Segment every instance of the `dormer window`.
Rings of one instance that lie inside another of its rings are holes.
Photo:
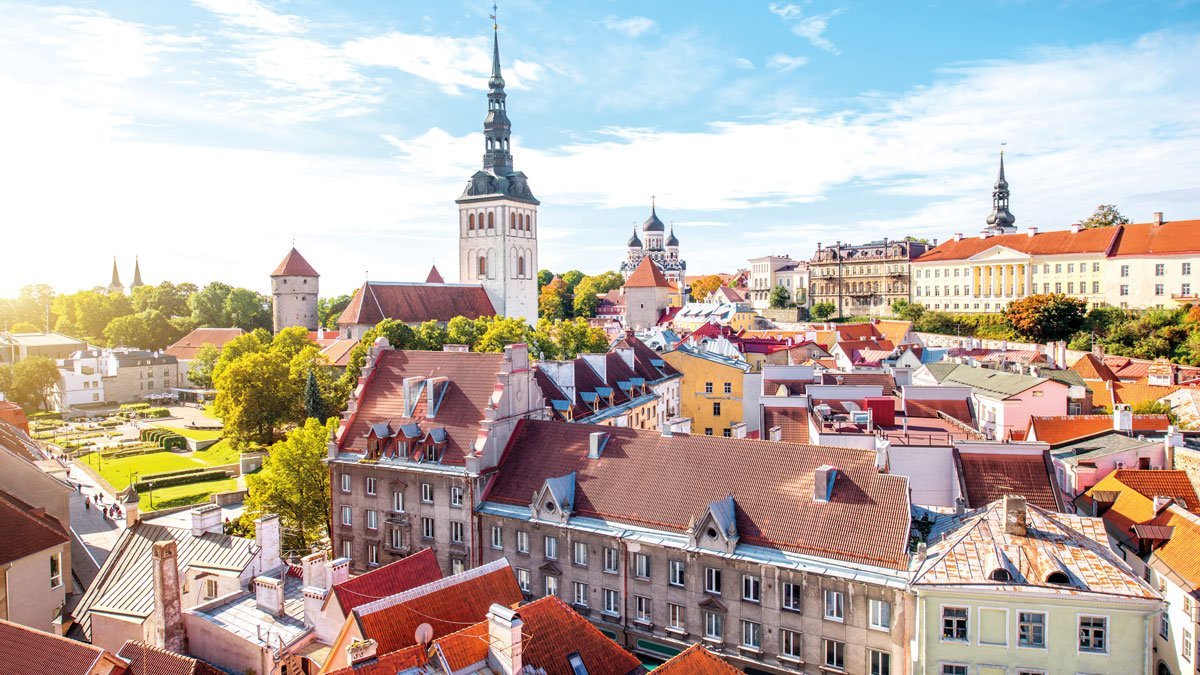
[[[1050,584],[1063,585],[1070,585],[1070,580],[1066,573],[1059,571],[1054,571],[1047,575],[1045,581]]]
[[[438,462],[438,450],[437,446],[433,444],[426,445],[423,455],[423,461],[434,462]]]
[[[719,535],[718,531],[714,527],[709,527],[706,531],[706,536],[711,540],[717,540]]]
[[[1012,574],[1006,569],[998,568],[989,573],[989,579],[1000,582],[1012,582]]]

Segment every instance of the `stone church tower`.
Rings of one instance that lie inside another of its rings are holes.
[[[456,200],[459,212],[459,279],[460,283],[483,284],[498,316],[522,317],[532,324],[537,321],[538,219],[538,201],[531,193],[525,173],[514,171],[510,147],[511,125],[506,113],[506,96],[500,67],[497,26],[493,24],[494,34],[493,64],[489,80],[488,109],[484,124],[485,150],[482,169],[472,176],[461,196]]]
[[[319,274],[301,255],[294,246],[271,275],[273,306],[273,330],[277,333],[282,329],[294,326],[302,326],[310,330],[317,330],[318,318],[318,290]]]

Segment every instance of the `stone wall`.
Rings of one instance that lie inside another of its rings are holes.
[[[1185,471],[1189,479],[1193,485],[1200,485],[1200,451],[1193,450],[1189,448],[1179,447],[1175,447],[1173,451],[1174,456],[1173,463],[1173,469]]]

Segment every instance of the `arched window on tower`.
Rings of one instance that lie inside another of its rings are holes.
[[[515,212],[510,214],[510,231],[515,231],[517,228],[517,215]]]
[[[468,215],[468,230],[472,232],[475,228],[475,216],[473,213]]]
[[[478,259],[478,276],[482,278],[486,277],[487,273],[487,261],[486,256],[481,255]]]
[[[494,212],[489,211],[487,215],[487,228],[490,230],[494,229]]]
[[[517,261],[517,278],[524,278],[525,274],[525,258],[523,255],[519,255]]]

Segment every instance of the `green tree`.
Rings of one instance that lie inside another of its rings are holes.
[[[586,277],[581,271],[574,269],[566,272],[561,275],[562,280],[566,285],[567,293],[574,293],[576,286]]]
[[[55,297],[52,311],[58,318],[54,329],[66,334],[101,343],[105,342],[104,330],[113,319],[133,314],[133,307],[128,297],[117,293],[100,293],[93,291],[82,291],[72,294]]]
[[[488,323],[487,328],[476,344],[475,351],[482,352],[502,352],[504,347],[510,344],[523,343],[531,343],[532,333],[523,318],[514,318],[496,317]]]
[[[38,333],[42,332],[42,327],[39,326],[27,321],[21,320],[10,326],[8,330],[13,333]]]
[[[299,400],[298,391],[292,386],[288,360],[279,352],[262,351],[245,354],[231,362],[214,378],[218,394],[214,403],[214,412],[223,420],[225,432],[235,447],[241,449],[253,444],[268,445],[274,441],[277,433],[293,414]]]
[[[1082,227],[1087,228],[1105,227],[1119,225],[1130,224],[1130,219],[1121,214],[1115,205],[1109,204],[1100,204],[1095,210],[1091,216],[1081,222]]]
[[[210,327],[233,327],[226,309],[226,300],[233,289],[227,284],[220,282],[212,282],[190,296],[188,303],[193,317],[199,326]]]
[[[769,304],[771,308],[776,309],[786,308],[793,304],[789,291],[783,285],[777,285],[771,292],[769,296]]]
[[[608,291],[620,288],[624,285],[624,276],[619,272],[610,270],[595,276],[590,277],[596,284],[597,293],[607,293]]]
[[[573,316],[586,318],[594,316],[599,302],[599,291],[594,277],[586,277],[575,287],[572,305]]]
[[[250,332],[236,337],[230,340],[220,349],[220,353],[213,366],[211,376],[215,384],[224,370],[231,364],[246,354],[263,352],[269,343],[265,343],[257,332]]]
[[[418,326],[415,330],[415,347],[422,350],[435,351],[441,351],[448,340],[448,332],[446,326],[439,322],[434,320],[429,320]]]
[[[580,318],[552,321],[540,319],[531,339],[535,349],[542,359],[551,360],[567,360],[576,358],[580,353],[607,353],[609,344],[607,336],[603,329],[590,327],[586,319]]]
[[[893,314],[901,319],[913,322],[915,324],[925,312],[925,307],[921,304],[917,303],[913,303],[905,299],[897,299],[892,304],[892,308]]]
[[[10,376],[6,378],[6,397],[28,411],[37,408],[48,411],[50,393],[59,380],[59,372],[53,359],[40,356],[32,356],[19,361],[11,367]]]
[[[269,345],[270,350],[279,353],[290,362],[294,357],[307,348],[316,346],[315,342],[309,337],[309,333],[306,328],[299,326],[293,326],[282,330],[274,336]]]
[[[196,352],[188,368],[187,379],[196,386],[202,388],[213,388],[213,370],[221,350],[211,343],[204,343]]]
[[[326,329],[335,330],[338,328],[337,320],[353,298],[352,294],[345,294],[329,298],[318,298],[318,320],[320,325]]]
[[[540,269],[537,274],[538,288],[539,290],[547,284],[553,279],[554,275],[552,272],[546,269]]]
[[[1170,405],[1159,401],[1144,401],[1131,406],[1131,411],[1135,414],[1163,414],[1168,415],[1169,420],[1173,425],[1176,420],[1175,416],[1171,409]]]
[[[836,308],[832,302],[824,301],[813,304],[811,311],[811,315],[818,320],[824,320],[831,316],[836,310]]]
[[[335,418],[323,424],[315,419],[309,419],[304,425],[292,431],[287,438],[273,445],[264,461],[262,470],[246,477],[248,492],[245,505],[247,513],[252,517],[276,513],[280,518],[282,548],[291,551],[309,551],[314,544],[328,536],[328,514],[330,506],[329,472],[323,461],[327,454],[327,445],[337,428],[338,422]]]
[[[691,297],[694,302],[702,302],[714,291],[721,287],[723,282],[719,275],[711,274],[702,277],[692,282],[691,287]]]
[[[1032,295],[1013,301],[1005,311],[1005,317],[1020,336],[1036,342],[1067,339],[1082,327],[1087,309],[1086,301],[1059,293]]]
[[[314,370],[309,370],[305,385],[304,400],[306,417],[318,420],[323,423],[332,416],[329,410],[323,394],[317,380]]]
[[[197,288],[194,284],[188,283],[174,284],[170,282],[164,282],[156,286],[142,286],[132,289],[131,294],[133,309],[138,312],[153,310],[158,311],[169,318],[190,315],[191,311],[188,305],[188,300],[192,294],[197,293]]]
[[[137,315],[129,315],[115,318],[105,327],[103,336],[107,344],[111,346],[139,347],[147,340],[148,328],[143,318]]]
[[[270,328],[272,324],[271,313],[271,299],[266,296],[244,288],[233,288],[225,299],[224,306],[225,313],[228,317],[231,325],[247,330],[252,330],[256,328]]]
[[[458,316],[451,319],[447,324],[447,340],[445,344],[459,344],[466,345],[469,349],[473,350],[486,329],[487,320],[483,319],[470,319],[462,316]]]
[[[542,288],[539,298],[539,313],[541,317],[553,320],[565,318],[569,301],[569,294],[566,283],[561,278],[553,280]]]

